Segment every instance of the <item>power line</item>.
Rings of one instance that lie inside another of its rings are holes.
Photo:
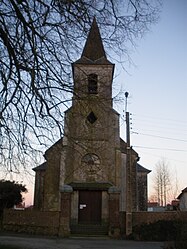
[[[162,122],[163,120],[170,121],[182,124],[182,125],[186,125],[186,122],[183,122],[181,121],[168,118],[160,117],[155,117],[154,115],[154,117],[146,115],[141,115],[143,114],[140,115],[132,113],[131,114],[131,115],[136,117],[141,120],[143,116],[144,117],[147,119],[159,120],[157,121],[161,120]]]
[[[149,136],[159,138],[171,140],[179,141],[183,142],[187,142],[187,140],[173,138],[160,136],[147,134],[143,133],[135,132],[132,131],[132,134],[141,135]]]
[[[171,131],[167,130],[169,129],[162,131],[163,130],[153,129],[147,129],[143,128],[145,129],[137,128],[132,127],[132,130],[136,130],[136,129],[141,132],[146,132],[144,131],[148,132],[165,133],[163,134],[167,133],[171,134]],[[181,130],[176,130],[176,129],[174,130],[173,128],[172,133],[173,135],[174,133],[180,135],[182,134],[183,136],[187,136],[187,131],[185,132]]]
[[[187,161],[184,161],[172,158],[169,156],[169,157],[164,155],[164,158],[169,160],[172,161],[179,162],[177,163],[182,163],[186,165],[187,163]],[[144,150],[142,153],[141,151],[141,155],[145,155],[145,154],[150,156],[153,157],[161,158],[162,157],[159,153],[159,155],[157,154],[153,154],[146,151],[146,153]],[[142,157],[144,156],[140,156]]]
[[[168,148],[163,148],[151,147],[137,146],[136,145],[132,147],[139,148],[151,149],[156,150],[165,150],[174,151],[183,152],[187,152],[187,150],[174,149]]]
[[[132,118],[133,124],[140,127],[144,126],[158,128],[163,130],[164,129],[171,130],[178,129],[182,129],[183,131],[187,131],[187,124],[183,126],[179,126],[178,124],[168,124],[160,121],[156,122],[152,122],[148,121],[137,120]]]
[[[144,126],[142,127],[148,126],[146,127],[152,126],[150,127],[158,128],[164,130],[162,129],[172,130],[176,129],[181,130],[181,128],[184,132],[187,131],[187,123],[180,124],[174,123],[176,124],[172,123],[169,123],[165,122],[162,120],[145,120],[137,119],[132,117],[133,124],[137,126],[138,125],[140,127]]]

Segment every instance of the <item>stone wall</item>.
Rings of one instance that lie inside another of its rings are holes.
[[[147,209],[147,201],[148,203],[147,194],[147,184],[148,186],[147,179],[147,172],[137,172],[137,188],[138,194],[137,192],[138,202],[138,211],[146,211]]]
[[[56,143],[49,148],[45,153],[45,157],[47,165],[44,180],[44,205],[43,210],[46,211],[59,211],[60,209],[60,196],[59,187],[60,167],[60,163],[61,155],[63,152],[63,140],[59,139]]]

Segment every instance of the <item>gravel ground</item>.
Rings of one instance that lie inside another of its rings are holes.
[[[79,238],[61,239],[53,238],[47,239],[49,238],[28,237],[22,236],[23,237],[13,236],[6,236],[2,235],[4,236],[0,236],[0,249],[1,249],[1,245],[14,245],[19,246],[23,249],[106,249],[159,249],[163,248],[163,243],[161,242],[139,242],[135,241],[117,240],[112,240],[108,238]]]

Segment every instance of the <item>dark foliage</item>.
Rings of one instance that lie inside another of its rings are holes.
[[[174,221],[170,220],[161,220],[154,223],[146,224],[142,224],[141,226],[137,226],[133,228],[133,238],[138,240],[157,241],[176,241],[176,243],[179,243],[179,241],[185,241],[187,238],[184,232],[185,231],[185,227],[187,227],[187,223],[178,220]]]
[[[13,206],[18,204],[22,202],[23,201],[22,194],[23,193],[27,192],[27,190],[25,186],[21,184],[17,183],[13,181],[10,181],[0,180],[0,212],[1,212],[6,208],[12,208]]]
[[[178,226],[178,230],[180,230],[176,233],[178,234],[177,238],[175,242],[175,248],[178,249],[186,249],[187,247],[187,222],[181,222],[180,226]]]

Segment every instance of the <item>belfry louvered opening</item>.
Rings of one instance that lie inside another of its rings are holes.
[[[88,93],[93,94],[97,94],[98,92],[98,78],[97,74],[89,74],[88,77]]]

